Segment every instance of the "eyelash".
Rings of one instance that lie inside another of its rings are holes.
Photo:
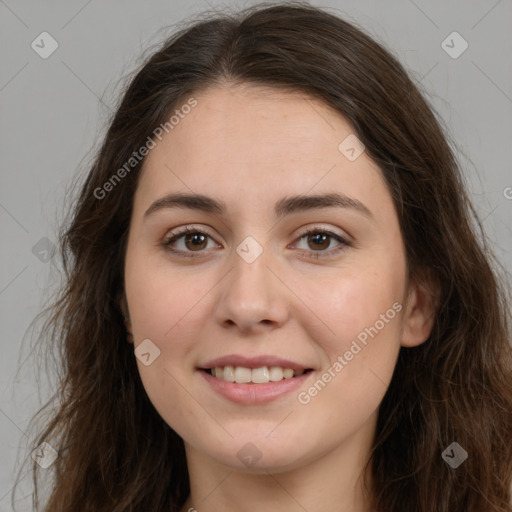
[[[305,231],[300,234],[297,239],[299,241],[308,235],[313,234],[324,234],[336,240],[339,244],[336,248],[328,251],[324,250],[314,251],[305,251],[308,253],[308,257],[316,259],[327,257],[331,257],[339,253],[347,247],[351,247],[352,243],[339,235],[327,230],[317,228],[313,228]],[[172,248],[172,244],[185,235],[190,234],[202,234],[212,239],[214,239],[207,233],[198,229],[186,227],[178,232],[170,233],[170,236],[164,239],[161,244],[165,249],[181,257],[188,257],[190,258],[202,256],[203,250],[195,252],[193,251],[183,251]]]

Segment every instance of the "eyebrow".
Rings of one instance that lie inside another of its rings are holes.
[[[290,197],[286,197],[278,201],[275,206],[275,217],[280,218],[293,213],[317,209],[332,207],[336,207],[354,210],[371,219],[374,218],[370,210],[360,201],[342,194],[336,193],[327,193],[329,194],[311,195],[299,195]],[[202,194],[172,193],[154,201],[149,207],[144,214],[145,218],[158,211],[164,209],[179,207],[221,215],[227,211],[227,207],[224,202]]]

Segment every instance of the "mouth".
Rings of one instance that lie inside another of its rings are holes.
[[[297,391],[301,386],[305,386],[315,373],[314,369],[295,369],[271,366],[252,368],[228,365],[223,367],[205,368],[198,368],[198,374],[202,376],[209,390],[213,391],[215,395],[234,403],[241,405],[252,405],[263,404],[280,398],[284,400],[291,396],[293,391]]]
[[[235,403],[247,405],[261,404],[279,398],[288,399],[292,393],[312,379],[317,372],[315,368],[301,362],[276,355],[266,354],[255,355],[239,354],[228,354],[217,358],[202,362],[196,367],[197,372],[203,379],[209,389],[216,395]]]
[[[263,366],[256,368],[251,368],[240,366],[225,365],[227,366],[219,366],[212,368],[199,368],[199,370],[204,372],[216,379],[230,383],[243,384],[263,384],[279,382],[300,377],[313,371],[311,368],[305,369],[297,369],[275,366]]]

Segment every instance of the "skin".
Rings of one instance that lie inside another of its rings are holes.
[[[261,510],[265,506],[278,511],[369,511],[360,476],[374,438],[378,407],[390,382],[400,347],[418,345],[426,340],[432,327],[433,311],[423,284],[409,281],[404,246],[392,198],[378,167],[365,152],[351,162],[338,149],[338,144],[355,131],[342,116],[319,100],[300,94],[246,84],[236,87],[228,84],[194,94],[198,104],[148,153],[135,196],[125,263],[125,309],[136,348],[146,338],[159,348],[160,356],[147,366],[136,359],[144,388],[161,417],[184,439],[192,491],[183,511],[193,507],[200,512]],[[215,393],[195,368],[210,359],[234,353],[249,356],[268,353],[306,364],[315,370],[301,388],[271,402],[254,405],[238,405]],[[396,302],[403,307],[307,405],[299,402],[296,395],[309,388],[349,348],[357,335],[376,322]],[[371,218],[352,208],[329,207],[291,213],[278,221],[274,216],[274,204],[285,196],[339,192],[363,203],[371,213]],[[201,193],[226,202],[227,210],[223,215],[184,208],[163,208],[144,218],[144,213],[154,201],[172,192]],[[193,224],[192,228],[210,236],[199,250],[183,236],[174,243],[175,249],[200,254],[194,258],[176,256],[162,245],[177,228]],[[235,248],[249,235],[264,249],[252,264],[241,258]],[[323,243],[299,233],[301,227],[333,232],[351,243],[335,254],[340,243],[333,237]],[[257,465],[246,466],[236,454],[249,441],[262,453]]]

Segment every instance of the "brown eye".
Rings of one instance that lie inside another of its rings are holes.
[[[214,242],[216,241],[208,234],[192,228],[187,228],[177,233],[171,234],[170,237],[163,241],[162,244],[165,249],[177,255],[184,256],[197,256],[206,255],[209,249],[220,246]]]
[[[309,257],[317,259],[324,257],[332,257],[339,253],[345,249],[352,246],[351,242],[339,235],[322,229],[314,228],[302,233],[295,245],[295,247],[306,252]]]
[[[330,244],[330,240],[331,236],[325,233],[321,232],[310,234],[307,237],[308,245],[311,249],[316,250],[322,250],[328,248]]]
[[[207,244],[207,237],[204,233],[196,232],[191,234],[187,234],[184,239],[185,246],[190,250],[194,251],[196,250],[200,250],[205,248]]]

